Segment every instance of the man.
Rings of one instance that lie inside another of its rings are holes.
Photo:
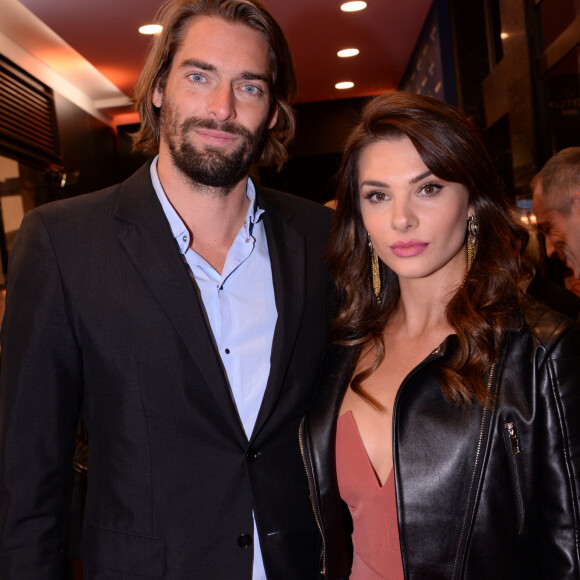
[[[575,278],[580,280],[580,147],[571,147],[561,151],[548,160],[542,169],[534,178],[531,185],[533,192],[533,207],[537,220],[538,228],[545,236],[547,255],[551,257],[557,255],[573,272]]]
[[[0,579],[5,580],[62,580],[65,564],[74,439],[79,409],[89,432],[88,485],[82,544],[84,580],[206,580],[301,580],[319,577],[318,536],[297,440],[298,420],[309,407],[315,374],[327,340],[327,297],[332,286],[323,261],[330,211],[318,204],[255,186],[247,176],[252,160],[280,163],[285,155],[284,143],[295,127],[289,103],[295,87],[291,56],[280,28],[260,4],[246,0],[175,0],[164,10],[163,31],[146,62],[134,96],[143,124],[134,141],[139,148],[158,149],[158,156],[124,183],[99,192],[41,207],[26,215],[11,257],[6,317],[3,329],[3,364],[0,397]]]

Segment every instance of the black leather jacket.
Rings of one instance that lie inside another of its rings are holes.
[[[457,337],[451,336],[407,376],[398,392],[393,411],[393,450],[399,530],[405,580],[483,580],[580,579],[579,533],[580,526],[580,327],[571,320],[538,305],[524,309],[506,329],[505,350],[486,378],[489,394],[496,403],[485,409],[479,403],[465,409],[445,401],[433,375],[433,367],[455,347]],[[325,364],[326,373],[315,406],[300,426],[300,442],[311,490],[311,499],[323,540],[322,573],[331,580],[348,578],[351,558],[350,517],[339,497],[336,477],[334,447],[337,414],[354,366],[352,349],[333,346]]]

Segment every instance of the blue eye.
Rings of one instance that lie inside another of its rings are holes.
[[[202,74],[198,73],[194,73],[194,74],[189,75],[191,80],[197,83],[200,83],[205,81],[205,77]]]
[[[243,91],[249,94],[258,94],[262,91],[259,88],[253,85],[244,85],[242,88]]]

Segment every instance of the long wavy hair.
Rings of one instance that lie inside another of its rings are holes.
[[[164,90],[173,59],[180,47],[192,19],[201,16],[219,17],[229,22],[243,24],[263,34],[268,44],[270,52],[270,68],[271,112],[277,109],[278,115],[276,125],[267,132],[267,139],[257,162],[266,165],[282,165],[287,158],[286,146],[295,134],[295,116],[291,104],[297,92],[297,83],[292,56],[284,34],[277,22],[258,0],[170,0],[162,6],[157,19],[164,28],[153,44],[134,90],[133,104],[140,117],[141,123],[139,131],[132,135],[133,149],[156,155],[159,149],[160,129],[160,109],[152,104],[152,97],[155,87]]]
[[[443,180],[463,184],[469,192],[469,200],[479,221],[479,243],[475,261],[446,308],[446,317],[458,337],[458,347],[445,362],[437,367],[438,382],[446,398],[459,404],[468,404],[476,400],[485,405],[486,390],[483,377],[501,352],[503,327],[508,316],[524,300],[519,284],[526,273],[522,263],[522,256],[529,234],[514,218],[512,205],[474,124],[457,109],[437,99],[403,92],[390,92],[375,97],[364,108],[360,120],[347,141],[338,177],[337,204],[328,254],[329,266],[338,290],[339,308],[333,326],[333,335],[338,342],[358,347],[359,355],[373,348],[377,354],[374,363],[356,374],[351,385],[353,390],[378,409],[381,405],[363,389],[362,384],[376,369],[384,357],[383,331],[399,305],[400,291],[397,275],[380,261],[382,287],[380,304],[376,299],[372,288],[371,263],[367,234],[361,214],[358,170],[361,153],[371,144],[381,140],[408,138],[429,170]]]

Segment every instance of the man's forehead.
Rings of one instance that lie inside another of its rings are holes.
[[[201,15],[192,18],[187,24],[182,38],[172,58],[168,73],[172,74],[181,69],[186,69],[194,63],[203,63],[202,69],[232,76],[236,78],[263,80],[269,88],[272,82],[271,73],[272,62],[268,42],[262,33],[243,23],[229,21],[218,16]]]
[[[533,195],[533,202],[534,206],[537,204],[542,204],[543,206],[543,191],[542,187],[541,182],[538,181],[535,185],[535,186],[532,193]]]
[[[189,47],[195,47],[199,50],[206,50],[211,52],[218,49],[226,43],[231,43],[239,48],[237,53],[241,59],[246,51],[249,59],[258,64],[265,58],[266,65],[269,69],[270,47],[267,39],[263,33],[243,22],[231,21],[220,16],[200,15],[192,18],[187,24],[180,43],[176,52],[187,51]]]
[[[533,209],[535,214],[544,213],[546,210],[544,203],[541,187],[539,185],[534,189],[533,196]]]

